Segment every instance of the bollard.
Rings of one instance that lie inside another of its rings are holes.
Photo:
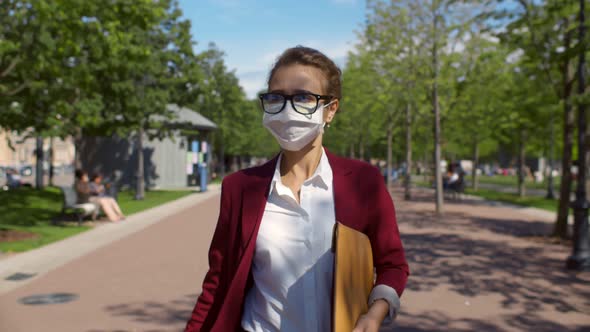
[[[200,184],[200,188],[201,192],[203,192],[207,191],[207,169],[206,165],[202,164],[199,165]]]

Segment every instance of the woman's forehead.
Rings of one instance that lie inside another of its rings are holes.
[[[324,81],[323,74],[320,70],[314,67],[296,64],[293,65],[285,66],[278,69],[275,73],[269,85],[269,91],[281,91],[291,93],[294,91],[304,90],[320,94],[324,94],[323,81]]]

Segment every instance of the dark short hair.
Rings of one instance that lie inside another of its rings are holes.
[[[75,171],[75,175],[76,179],[81,179],[82,177],[83,176],[87,174],[87,172],[82,170],[83,169],[76,169]]]
[[[275,63],[269,75],[268,82],[267,82],[269,86],[277,70],[282,67],[297,64],[314,67],[318,69],[324,74],[325,80],[324,88],[326,89],[325,93],[336,98],[341,99],[341,70],[331,59],[321,52],[315,49],[298,45],[295,47],[285,50],[279,57]]]

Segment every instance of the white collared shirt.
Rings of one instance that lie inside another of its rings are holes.
[[[256,247],[252,265],[253,285],[246,296],[241,324],[245,330],[253,332],[266,332],[331,331],[331,306],[334,256],[331,250],[335,215],[333,188],[333,173],[326,155],[323,150],[320,162],[314,174],[304,182],[300,190],[300,203],[298,204],[293,192],[281,182],[280,167],[282,155],[278,158],[267,202],[256,241]],[[395,310],[399,305],[399,299],[393,288],[383,285],[374,288],[369,304],[378,298],[385,298],[390,304],[390,319],[395,314]]]

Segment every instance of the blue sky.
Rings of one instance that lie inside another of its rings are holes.
[[[209,42],[213,42],[226,53],[226,63],[230,69],[234,69],[247,96],[253,98],[257,92],[265,88],[266,77],[275,59],[285,49],[299,44],[316,48],[328,55],[341,66],[345,63],[346,55],[356,41],[356,31],[361,30],[361,25],[364,20],[365,6],[364,0],[248,0],[180,0],[180,5],[185,17],[191,21],[193,38],[197,42],[196,51],[204,50]]]

